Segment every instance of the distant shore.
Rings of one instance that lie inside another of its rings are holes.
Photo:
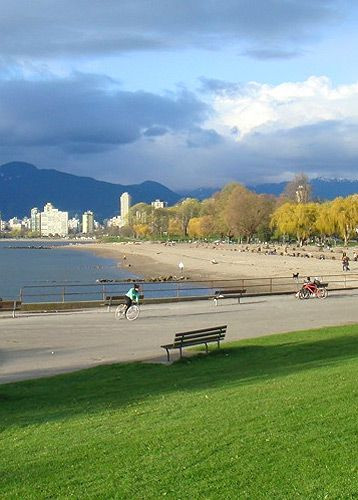
[[[146,279],[156,279],[160,277],[176,279],[183,276],[188,279],[232,279],[248,278],[290,276],[297,272],[301,276],[319,276],[342,274],[341,256],[343,249],[325,250],[314,247],[280,247],[272,245],[267,247],[256,245],[209,244],[203,243],[183,243],[172,245],[151,242],[131,243],[94,243],[69,244],[70,250],[90,251],[99,256],[116,260],[120,267]],[[351,261],[350,266],[351,272],[358,272],[358,262]],[[354,249],[346,250],[351,259]],[[178,268],[181,261],[184,266],[183,272]]]

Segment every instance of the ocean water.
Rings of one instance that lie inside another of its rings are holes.
[[[4,299],[12,299],[19,298],[21,288],[26,302],[46,301],[48,296],[54,301],[63,300],[63,291],[69,294],[64,300],[87,299],[98,300],[106,291],[103,284],[99,285],[97,280],[122,280],[130,278],[136,278],[136,276],[121,268],[113,260],[96,256],[90,252],[66,249],[61,249],[66,243],[62,242],[22,240],[13,241],[5,240],[0,241],[0,296]],[[90,286],[84,287],[85,284]]]

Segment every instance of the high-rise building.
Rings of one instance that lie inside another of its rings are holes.
[[[91,211],[87,211],[83,213],[82,218],[82,233],[88,234],[92,234],[94,231],[94,219],[93,212]]]
[[[31,211],[31,231],[33,232],[40,233],[41,225],[41,218],[40,213],[37,207],[34,207]]]
[[[120,213],[122,224],[123,225],[127,224],[128,222],[128,217],[129,209],[131,205],[132,198],[128,192],[124,192],[120,197]]]
[[[41,235],[46,236],[68,236],[68,212],[64,212],[60,211],[54,207],[51,203],[47,203],[44,207],[44,211],[40,213],[41,221]]]

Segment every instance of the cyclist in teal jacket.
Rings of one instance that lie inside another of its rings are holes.
[[[139,290],[140,288],[138,284],[134,284],[134,286],[128,290],[128,291],[125,296],[126,306],[125,313],[126,313],[133,303],[139,304]]]

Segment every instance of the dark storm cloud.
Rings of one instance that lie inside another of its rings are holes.
[[[223,163],[226,167],[226,176],[235,178],[239,171],[243,179],[250,183],[260,182],[264,179],[269,179],[279,180],[287,177],[287,173],[298,173],[303,171],[309,175],[327,177],[357,177],[358,149],[358,122],[351,120],[324,120],[308,125],[277,130],[269,133],[262,133],[256,132],[246,136],[244,140],[234,143],[226,142],[227,149],[222,158]]]
[[[296,173],[304,172],[311,176],[356,178],[358,159],[358,122],[343,120],[319,122],[305,126],[248,135],[239,141],[220,136],[220,140],[208,146],[199,144],[199,133],[194,144],[189,144],[190,140],[183,141],[180,136],[168,136],[158,143],[141,140],[140,147],[135,143],[106,153],[101,171],[102,178],[115,181],[119,179],[125,183],[140,182],[146,179],[152,179],[161,182],[175,190],[206,186],[220,187],[231,181],[237,181],[249,184],[254,184],[270,181],[288,180]],[[123,170],[119,167],[124,164],[132,168]],[[194,133],[190,138],[194,140]],[[88,162],[86,168],[88,173]]]
[[[26,0],[1,0],[0,33],[1,55],[19,57],[51,57],[62,56],[73,57],[117,53],[142,50],[174,49],[192,47],[220,48],[225,42],[248,45],[248,55],[263,58],[263,47],[272,58],[274,53],[268,46],[275,47],[275,53],[281,57],[296,54],[296,50],[287,49],[287,43],[299,44],[306,39],[311,39],[313,32],[317,36],[320,26],[337,20],[339,12],[344,12],[345,0],[235,0],[214,1],[198,0],[191,2],[180,0],[90,0],[62,0],[58,1],[40,0],[33,2]]]
[[[197,128],[208,116],[210,109],[189,92],[182,91],[177,95],[162,96],[142,91],[132,92],[117,90],[109,89],[110,80],[86,75],[77,75],[70,79],[45,80],[37,81],[14,80],[0,81],[0,147],[56,146],[69,152],[100,152],[108,148],[134,142],[144,135],[154,137],[170,132],[186,132]]]

